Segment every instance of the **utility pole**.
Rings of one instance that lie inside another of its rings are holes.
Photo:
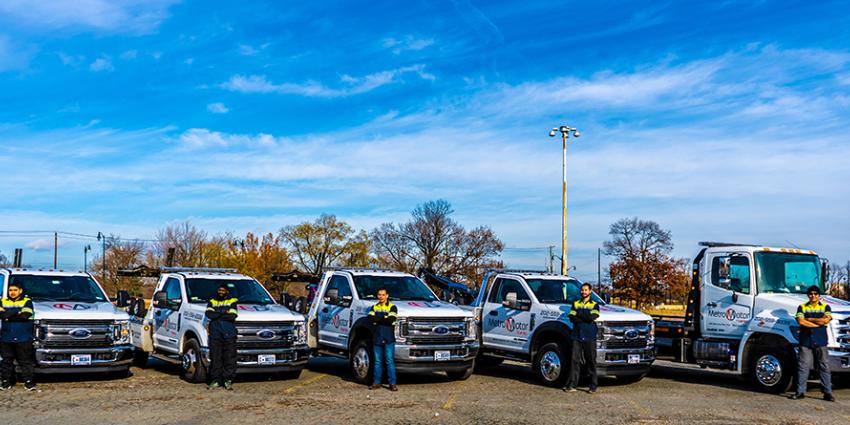
[[[53,268],[54,270],[58,269],[58,232],[54,232],[54,264]]]
[[[84,273],[87,272],[87,254],[90,250],[91,252],[91,245],[86,245],[84,248]]]
[[[101,284],[105,284],[106,278],[106,270],[105,245],[106,239],[105,235],[98,231],[97,239],[102,242],[102,267]]]
[[[598,280],[597,281],[597,292],[601,290],[602,286],[601,285],[601,248],[598,248],[597,267]]]
[[[553,251],[555,246],[551,245],[548,247],[549,251],[548,272],[553,273],[554,268],[553,270],[554,264],[553,266],[554,257],[554,253]]]
[[[567,257],[568,248],[567,243],[567,140],[571,132],[574,137],[579,137],[581,132],[576,128],[563,125],[557,128],[553,128],[550,132],[548,136],[555,137],[559,131],[562,137],[563,165],[562,194],[562,241],[561,264],[561,274],[566,275],[568,270]]]

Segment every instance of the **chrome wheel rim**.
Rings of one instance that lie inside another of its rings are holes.
[[[553,351],[546,351],[541,357],[539,368],[541,376],[548,381],[555,381],[561,375],[561,361],[559,355]]]
[[[365,348],[361,347],[357,349],[357,350],[353,358],[353,367],[355,372],[359,378],[365,379],[368,375],[370,364],[368,352]]]
[[[195,368],[197,357],[195,353],[194,349],[190,348],[189,347],[183,355],[181,359],[182,366],[184,371],[189,374],[193,374],[195,372]]]
[[[777,357],[769,354],[760,357],[756,364],[755,371],[755,375],[759,383],[766,386],[772,386],[777,384],[781,379],[783,373],[781,363]]]

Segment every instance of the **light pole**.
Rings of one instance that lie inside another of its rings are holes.
[[[87,272],[87,255],[91,250],[91,245],[86,245],[84,248],[84,272]]]
[[[567,268],[567,181],[567,165],[566,161],[567,155],[567,140],[572,132],[573,137],[579,137],[580,133],[578,129],[567,125],[563,125],[557,128],[553,128],[549,133],[550,137],[554,137],[559,133],[561,134],[563,143],[563,170],[562,193],[562,207],[563,211],[562,222],[562,239],[561,274],[566,276]]]
[[[102,241],[102,271],[101,284],[105,284],[106,278],[106,269],[105,248],[106,236],[99,231],[97,235],[97,240]]]

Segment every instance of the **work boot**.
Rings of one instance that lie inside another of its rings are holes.
[[[390,384],[392,385],[389,385],[389,390],[394,392],[397,391],[398,391],[398,387],[394,384]]]
[[[566,386],[562,388],[562,391],[572,393],[577,392],[577,389],[574,387],[570,387]]]
[[[799,400],[805,398],[805,394],[801,393],[796,393],[789,397],[789,399],[794,400]]]
[[[382,388],[380,384],[373,384],[369,386],[370,391],[371,390],[378,389]]]
[[[7,381],[2,381],[4,382],[0,383],[0,391],[6,391],[11,389],[12,387],[12,386],[11,382]]]
[[[227,379],[224,383],[224,388],[227,390],[233,390],[233,386],[232,381],[228,380]]]
[[[835,400],[835,399],[832,393],[825,393],[823,396],[823,400],[831,402],[834,402]]]
[[[597,391],[597,389],[595,388],[590,388],[588,391],[589,394],[595,394]]]
[[[219,386],[221,386],[218,381],[214,381],[209,384],[208,383],[207,389],[210,390],[216,389],[221,387]]]
[[[34,382],[35,381],[29,380],[31,381],[26,381],[24,386],[27,391],[34,391],[36,390],[36,386]]]

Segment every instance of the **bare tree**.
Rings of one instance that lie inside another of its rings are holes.
[[[104,262],[102,256],[97,256],[92,259],[91,267],[92,273],[102,277],[102,284],[109,294],[114,294],[118,290],[127,290],[133,295],[142,295],[142,279],[135,277],[118,277],[117,270],[132,268],[142,263],[146,252],[145,243],[137,240],[122,240],[118,235],[110,235],[107,239],[108,243]],[[106,274],[103,268],[105,262]]]
[[[372,251],[379,264],[403,271],[413,272],[419,268],[426,268],[452,279],[475,283],[481,276],[482,269],[488,267],[497,267],[502,264],[497,258],[505,246],[488,226],[480,226],[468,231],[450,217],[454,211],[448,201],[437,200],[418,205],[411,213],[411,220],[405,223],[383,223],[369,233],[373,243]]]
[[[208,265],[203,257],[204,253],[203,247],[207,240],[207,234],[187,221],[181,223],[169,225],[159,230],[156,235],[157,240],[148,254],[148,265],[154,267],[165,266],[169,249],[174,248],[174,265],[193,267]]]
[[[286,226],[280,230],[280,237],[284,245],[288,247],[292,255],[294,263],[308,272],[318,274],[322,272],[326,266],[355,266],[364,267],[369,265],[370,260],[368,255],[370,244],[367,234],[363,231],[357,232],[345,222],[337,220],[335,215],[322,214],[315,221]]]

